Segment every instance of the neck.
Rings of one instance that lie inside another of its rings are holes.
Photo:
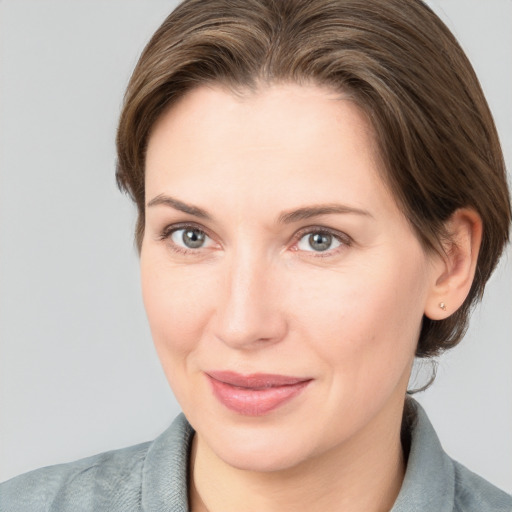
[[[354,438],[318,456],[302,462],[293,468],[270,472],[256,472],[238,469],[226,464],[210,450],[199,435],[194,437],[191,461],[190,503],[192,512],[237,512],[241,510],[248,512],[277,512],[321,510],[326,512],[342,510],[346,512],[382,512],[390,510],[399,492],[405,471],[405,464],[400,439],[401,410],[399,414],[379,416]]]

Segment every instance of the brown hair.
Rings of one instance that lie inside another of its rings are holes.
[[[145,151],[152,126],[165,109],[188,91],[201,84],[215,82],[228,86],[234,91],[257,90],[260,84],[281,82],[314,83],[348,94],[371,119],[385,171],[385,178],[400,206],[426,250],[439,250],[446,235],[444,225],[457,208],[466,207],[476,209],[483,221],[483,238],[473,285],[463,306],[447,319],[439,321],[424,318],[417,350],[418,357],[432,356],[458,343],[465,332],[471,305],[479,299],[508,239],[511,212],[504,162],[494,122],[476,76],[467,58],[452,34],[434,13],[421,0],[185,0],[169,16],[153,36],[140,57],[127,89],[117,135],[118,166],[117,177],[119,186],[130,194],[138,208],[136,239],[139,250],[143,239],[145,217],[144,171]]]

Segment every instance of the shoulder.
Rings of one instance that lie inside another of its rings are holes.
[[[408,512],[418,510],[425,512],[512,512],[512,497],[485,480],[448,456],[444,450],[426,413],[418,403],[410,399],[407,401],[408,417],[406,429],[410,442],[410,447],[405,476],[399,495],[391,512]]]
[[[454,495],[455,510],[458,512],[512,512],[512,496],[509,495],[456,461],[452,461],[454,470],[455,497]]]
[[[121,505],[135,505],[138,501],[142,467],[151,442],[139,445],[100,454],[70,463],[57,465],[36,470],[14,478],[0,485],[0,512],[27,512],[71,510],[75,511],[88,510],[122,510]]]
[[[188,459],[194,431],[184,416],[180,414],[174,421],[169,428],[153,441],[122,449],[107,452],[71,463],[52,466],[34,471],[12,479],[0,485],[0,512],[138,512],[144,510],[167,511],[170,503],[176,512],[184,512],[188,511],[187,488]]]

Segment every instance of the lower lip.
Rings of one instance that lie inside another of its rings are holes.
[[[208,376],[210,382],[215,396],[225,407],[239,414],[249,416],[262,416],[282,406],[301,393],[304,389],[311,381],[310,380],[298,382],[293,384],[273,386],[264,389],[240,387],[225,383]]]

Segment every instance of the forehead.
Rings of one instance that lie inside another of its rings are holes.
[[[190,197],[192,183],[196,183],[195,198],[205,192],[216,193],[219,198],[231,192],[239,196],[257,193],[266,197],[278,195],[284,202],[288,191],[307,193],[311,201],[350,200],[356,208],[361,201],[374,201],[373,195],[389,194],[382,180],[371,126],[363,112],[351,101],[342,95],[323,87],[282,84],[265,87],[255,92],[240,95],[219,86],[201,86],[189,92],[162,115],[153,128],[149,141],[146,159],[146,195],[148,199],[158,194],[180,191]],[[282,189],[272,191],[272,184]]]
[[[150,137],[150,144],[155,140],[155,132],[165,132],[166,137],[177,136],[177,131],[199,138],[207,134],[205,142],[228,136],[235,142],[244,142],[248,139],[256,144],[269,141],[276,138],[276,129],[287,128],[285,132],[278,132],[282,143],[289,134],[288,141],[296,143],[298,138],[311,139],[320,135],[328,141],[328,132],[338,125],[350,123],[352,133],[356,136],[360,134],[367,136],[369,144],[373,139],[373,131],[369,122],[363,112],[345,95],[322,86],[285,83],[260,86],[256,91],[240,89],[234,90],[218,84],[203,85],[195,88],[184,95],[161,115],[153,127]],[[301,123],[302,118],[308,121]]]

